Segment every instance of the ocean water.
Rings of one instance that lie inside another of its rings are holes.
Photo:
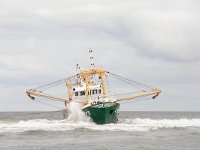
[[[87,118],[81,119],[77,117],[63,120],[62,112],[0,112],[0,150],[123,150],[121,149],[128,150],[200,150],[200,112],[120,112],[119,120],[118,124],[97,125]]]

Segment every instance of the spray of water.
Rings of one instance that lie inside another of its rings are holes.
[[[81,104],[76,102],[71,102],[68,107],[69,108],[69,112],[70,112],[68,117],[67,120],[67,121],[72,122],[91,122],[90,116],[89,118],[84,112],[83,112],[81,108]]]

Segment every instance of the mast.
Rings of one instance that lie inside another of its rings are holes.
[[[93,51],[90,47],[89,51],[90,55],[91,64],[90,64],[92,68],[95,68],[94,61]]]
[[[106,73],[107,73],[106,71],[101,69],[96,69],[95,67],[94,60],[93,51],[91,47],[89,50],[90,55],[90,59],[91,63],[90,62],[91,68],[91,69],[86,70],[80,73],[80,75],[83,80],[84,82],[85,80],[86,88],[86,97],[90,96],[89,95],[89,89],[90,91],[89,87],[91,83],[90,81],[90,77],[94,75],[98,75],[100,80],[101,80],[101,87],[103,91],[103,95],[105,96],[107,95],[106,91],[106,87],[104,78]]]

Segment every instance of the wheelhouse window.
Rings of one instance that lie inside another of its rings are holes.
[[[99,89],[98,92],[98,94],[101,94],[101,89]]]
[[[94,95],[97,94],[97,90],[92,90],[92,94]]]
[[[81,96],[85,95],[85,91],[81,91],[80,94]]]
[[[78,96],[78,92],[75,92],[75,96]]]

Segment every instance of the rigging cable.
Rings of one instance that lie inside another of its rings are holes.
[[[113,95],[111,93],[109,81],[107,80],[108,78],[106,74],[105,77],[106,75],[106,82],[108,91],[110,96]]]
[[[60,109],[62,110],[65,108],[61,108],[62,107],[52,105],[41,101],[39,100],[43,100],[45,99],[41,99],[37,98],[38,100],[34,100],[34,102],[37,102],[42,104],[45,105],[55,108],[59,109],[59,110],[56,111],[60,111]]]
[[[76,74],[76,75],[68,77],[69,78],[65,78],[51,83],[47,84],[34,88],[35,89],[42,89],[40,90],[44,89],[44,90],[54,87],[67,81],[67,80],[71,80],[70,79],[77,76],[79,74]],[[49,86],[49,87],[48,88],[48,86]],[[46,87],[46,88],[45,89],[45,87]]]
[[[116,78],[125,82],[134,85],[132,84],[137,85],[144,88],[144,87],[148,89],[150,89],[155,88],[149,85],[138,82],[134,80],[131,80],[124,77],[120,76],[119,75],[108,72],[107,73],[111,75],[115,78]]]
[[[136,92],[123,93],[111,95],[114,96],[127,95],[137,93],[141,92],[139,91],[134,91]]]
[[[115,76],[111,76],[116,79],[127,83],[131,85],[135,86],[135,88],[142,90],[144,90],[144,87],[142,86],[140,86],[134,83],[128,81]]]
[[[144,102],[142,101],[152,100],[152,98],[137,98],[137,100],[133,100],[124,102],[121,102],[121,104],[131,103],[136,102],[142,102],[140,101]]]

